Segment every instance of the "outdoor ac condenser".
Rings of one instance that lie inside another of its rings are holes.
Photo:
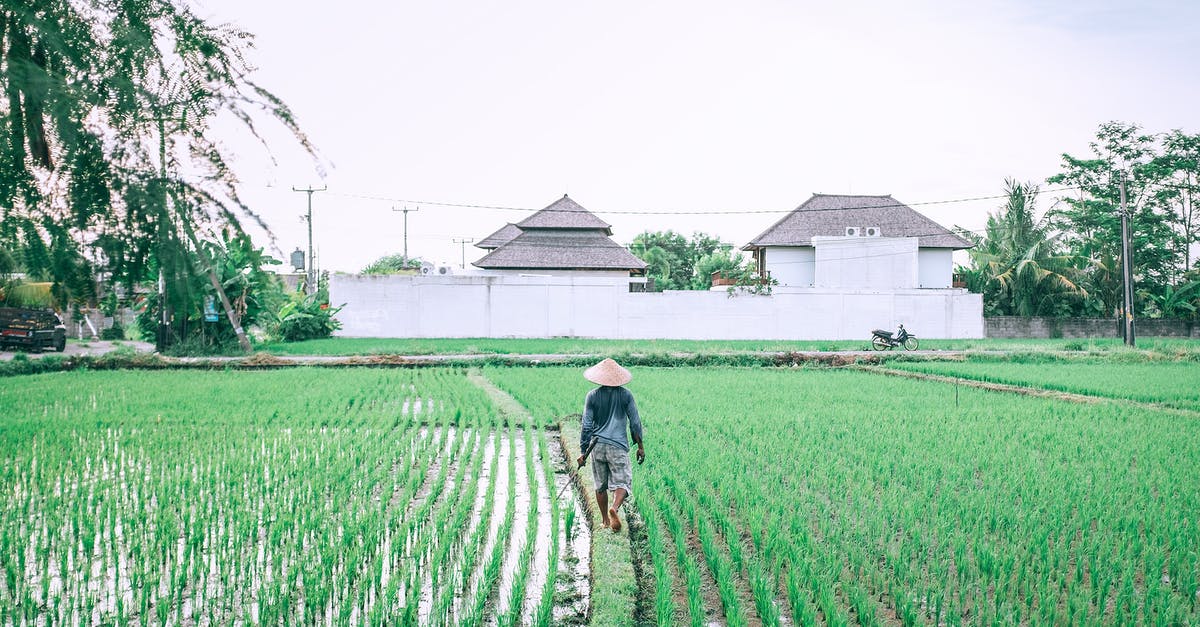
[[[861,235],[861,227],[854,226],[850,226],[845,228],[845,235],[849,237],[855,237]]]
[[[862,235],[866,237],[880,237],[881,233],[881,228],[872,226],[864,228]]]

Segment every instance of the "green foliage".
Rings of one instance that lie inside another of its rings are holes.
[[[275,314],[286,300],[281,281],[265,268],[280,263],[255,246],[246,234],[233,230],[223,232],[223,243],[205,241],[201,243],[243,327],[269,327],[275,322]],[[176,282],[168,282],[167,297],[170,343],[177,345],[171,352],[190,355],[229,352],[238,339],[207,274],[189,271],[178,276]],[[161,311],[157,296],[153,294],[143,302],[136,321],[142,337],[156,337]],[[204,310],[206,301],[211,300],[218,313],[218,321],[205,322]],[[191,263],[201,263],[197,257],[190,256]]]
[[[122,340],[126,339],[124,326],[118,321],[114,321],[112,326],[101,330],[100,335],[100,339],[109,341],[116,340]]]
[[[1188,136],[1179,131],[1157,135],[1144,133],[1138,125],[1120,122],[1108,122],[1100,126],[1089,157],[1081,158],[1064,153],[1062,171],[1048,179],[1049,183],[1070,185],[1079,189],[1064,195],[1052,217],[1063,230],[1063,243],[1082,261],[1080,285],[1090,296],[1077,313],[1111,316],[1121,307],[1121,238],[1120,183],[1124,179],[1129,212],[1135,281],[1139,292],[1135,304],[1138,315],[1155,314],[1152,303],[1190,269],[1189,247],[1197,241],[1192,210],[1200,175],[1197,155],[1200,150],[1200,136]]]
[[[33,3],[5,3],[0,9],[0,89],[7,97],[0,120],[0,249],[20,251],[16,261],[30,276],[51,282],[53,296],[62,309],[93,299],[94,277],[101,271],[130,288],[163,273],[170,287],[190,285],[192,276],[208,270],[195,260],[194,242],[221,240],[223,227],[239,234],[242,218],[261,222],[241,199],[227,152],[213,132],[213,120],[225,113],[256,137],[260,120],[278,122],[311,151],[286,104],[248,78],[252,69],[245,58],[252,37],[231,27],[209,25],[180,0],[46,0]],[[101,259],[102,267],[94,267],[89,259]]]
[[[656,291],[669,290],[707,290],[711,285],[711,273],[720,271],[730,278],[744,277],[753,271],[752,265],[744,261],[740,253],[718,239],[703,233],[695,232],[690,240],[678,233],[669,230],[661,232],[646,231],[636,236],[629,247],[632,252],[648,264],[647,275],[654,280]]]
[[[415,270],[421,268],[422,260],[419,258],[407,258],[402,254],[394,254],[381,257],[363,268],[360,272],[361,275],[380,275],[395,274]]]
[[[985,312],[990,315],[1042,316],[1069,314],[1068,306],[1087,297],[1089,293],[1077,283],[1080,272],[1078,259],[1066,252],[1048,222],[1037,218],[1036,201],[1039,192],[1038,185],[1008,179],[1005,183],[1007,199],[1005,205],[989,216],[985,232],[981,235],[959,228],[958,232],[976,245],[969,251],[972,267],[959,269],[967,277],[968,289],[984,294]]]
[[[652,510],[670,540],[650,546],[652,561],[673,561],[686,580],[698,565],[721,607],[692,585],[679,586],[694,619],[722,611],[730,625],[751,618],[771,625],[785,593],[793,617],[823,615],[825,624],[876,624],[890,607],[909,624],[1193,623],[1196,619],[1195,599],[1200,585],[1191,548],[1200,543],[1200,529],[1185,523],[1200,515],[1200,439],[1171,413],[1111,404],[1082,404],[971,389],[851,371],[712,369],[637,369],[632,384],[646,431],[647,464],[635,468],[633,490],[639,510]],[[536,414],[562,416],[577,412],[588,386],[576,369],[508,369],[488,373]],[[1145,596],[1119,582],[1137,580],[1141,573],[1154,592]],[[1196,371],[1174,389],[1194,395]],[[1144,372],[1113,376],[1130,380]]]
[[[287,342],[292,342],[325,338],[330,337],[335,330],[341,328],[341,323],[334,318],[340,307],[330,307],[321,294],[305,295],[296,293],[292,295],[290,300],[280,309],[277,315],[278,320],[274,332],[278,339]]]

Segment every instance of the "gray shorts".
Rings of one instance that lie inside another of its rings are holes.
[[[609,491],[621,488],[631,495],[632,469],[629,452],[618,447],[602,442],[598,442],[593,450],[591,458],[593,475],[596,491]]]

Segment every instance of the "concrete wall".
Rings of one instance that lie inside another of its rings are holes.
[[[953,251],[949,249],[917,248],[917,238],[813,237],[814,247],[768,247],[765,251],[766,269],[781,286],[872,289],[897,289],[922,288],[945,289],[951,287],[953,270]]]
[[[920,248],[918,252],[918,285],[922,288],[935,288],[942,289],[951,287],[953,272],[953,249]]]
[[[809,287],[814,286],[815,266],[815,249],[811,247],[771,247],[766,250],[766,269],[770,277],[778,282],[782,286]]]
[[[660,293],[629,293],[628,281],[582,277],[526,277],[480,276],[432,277],[333,275],[330,286],[332,303],[345,306],[337,317],[344,324],[339,336],[380,337],[554,337],[693,339],[868,339],[873,328],[893,328],[900,322],[921,338],[975,338],[984,336],[981,296],[961,290],[846,290],[777,287],[771,296],[740,295],[732,297],[721,291],[676,291]]]
[[[1062,318],[1040,317],[997,316],[985,318],[986,338],[1121,338],[1120,320],[1114,318]],[[1135,321],[1135,337],[1174,337],[1200,339],[1200,325],[1187,320],[1163,319],[1144,319]]]
[[[847,237],[818,237],[812,238],[815,249],[815,286],[828,288],[883,289],[909,289],[918,287],[918,242],[917,238]]]

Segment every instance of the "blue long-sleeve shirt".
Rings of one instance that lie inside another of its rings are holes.
[[[580,450],[584,452],[593,436],[598,437],[600,442],[606,443],[628,451],[629,445],[626,433],[630,433],[635,441],[640,441],[642,436],[642,427],[636,403],[631,392],[623,387],[602,386],[590,391],[587,395],[582,420]]]

